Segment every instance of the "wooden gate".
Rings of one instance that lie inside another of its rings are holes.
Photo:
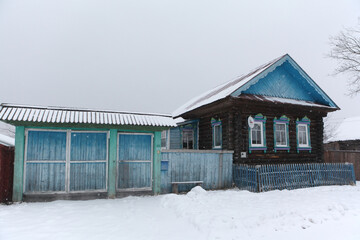
[[[117,189],[121,191],[126,190],[152,190],[152,165],[153,153],[152,149],[153,136],[152,134],[138,133],[119,133],[118,142],[118,164]]]

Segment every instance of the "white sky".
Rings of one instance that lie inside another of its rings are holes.
[[[332,121],[339,121],[344,117],[360,114],[360,97],[352,98],[346,96],[346,76],[330,76],[337,63],[324,56],[330,51],[329,36],[337,34],[343,27],[353,27],[360,23],[360,1],[356,0],[328,1],[296,1],[180,0],[176,1],[162,0],[131,0],[127,1],[109,0],[0,0],[0,102],[60,106],[67,106],[134,111],[170,113],[193,97],[288,52],[294,59],[328,94],[341,108]]]

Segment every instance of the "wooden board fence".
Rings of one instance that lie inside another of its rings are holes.
[[[311,163],[309,164],[287,164],[259,165],[255,166],[247,165],[233,165],[233,177],[235,185],[240,189],[245,189],[254,192],[268,191],[278,189],[293,189],[329,185],[355,185],[356,183],[353,164],[333,163]]]
[[[232,186],[232,162],[233,152],[229,151],[217,151],[213,150],[209,151],[205,150],[163,150],[161,154],[162,159],[161,162],[161,193],[167,193],[171,192],[171,182],[185,182],[202,181],[202,187],[209,190],[229,188]],[[188,183],[190,184],[182,184],[178,186],[180,192],[190,191],[196,184]]]

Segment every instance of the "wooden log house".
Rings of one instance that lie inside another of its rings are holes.
[[[290,56],[286,54],[262,66],[239,78],[223,84],[191,100],[172,113],[174,118],[183,118],[184,122],[176,128],[171,129],[168,134],[163,134],[163,137],[170,136],[168,140],[168,147],[189,148],[188,142],[194,142],[191,148],[199,149],[234,150],[233,163],[258,164],[281,163],[300,163],[323,162],[323,119],[328,113],[340,109],[315,82]]]

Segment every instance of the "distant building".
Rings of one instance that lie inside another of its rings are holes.
[[[325,150],[347,150],[360,151],[360,116],[356,117],[346,118],[340,125],[335,132],[334,137],[330,138],[326,144],[325,145]]]

